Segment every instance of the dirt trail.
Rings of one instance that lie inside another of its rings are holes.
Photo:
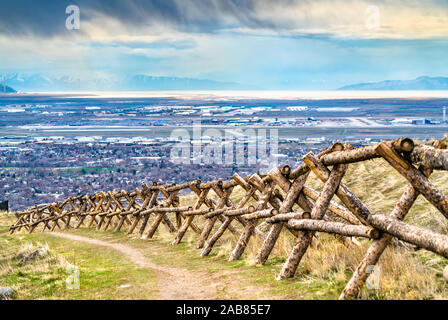
[[[152,269],[156,272],[158,291],[158,299],[165,300],[190,299],[200,300],[203,299],[222,299],[224,290],[233,297],[248,299],[267,298],[276,298],[274,297],[259,296],[263,289],[250,286],[245,286],[241,289],[241,283],[231,281],[234,283],[224,283],[222,275],[225,273],[209,275],[210,273],[199,271],[192,272],[186,269],[156,264],[142,254],[141,250],[122,244],[116,243],[65,233],[52,232],[52,235],[62,238],[110,248],[123,254],[138,266]],[[232,288],[235,284],[240,288]]]

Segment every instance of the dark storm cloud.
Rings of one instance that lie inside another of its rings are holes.
[[[91,21],[97,17],[105,16],[118,20],[124,25],[143,29],[152,26],[167,26],[178,31],[196,33],[212,33],[224,29],[268,29],[276,31],[280,34],[288,34],[287,30],[293,30],[300,35],[300,29],[307,35],[312,28],[319,30],[311,32],[312,36],[323,37],[334,32],[331,26],[349,27],[351,22],[364,25],[363,21],[353,22],[365,14],[363,6],[370,4],[368,0],[38,0],[0,0],[0,33],[12,36],[23,35],[33,35],[41,37],[49,37],[69,33],[65,26],[66,15],[65,10],[68,5],[79,5],[81,13],[81,34],[89,31],[82,28],[82,23]],[[430,10],[440,12],[440,18],[444,17],[448,5],[446,0],[427,0],[424,5],[417,0],[377,0],[373,3],[381,8],[382,12],[399,8],[410,9],[421,13],[421,19],[425,19]],[[431,18],[436,22],[438,15],[432,14]]]
[[[275,27],[270,23],[259,19],[254,15],[254,1],[263,2],[268,0],[67,0],[0,0],[0,33],[12,35],[22,35],[54,36],[66,32],[65,25],[66,16],[65,10],[68,5],[79,5],[81,13],[81,21],[88,21],[99,14],[118,19],[125,24],[135,26],[156,24],[161,23],[170,25],[180,31],[191,32],[213,32],[222,28],[237,27],[242,26],[252,28],[262,27],[267,28]],[[279,5],[287,5],[295,1],[289,0],[279,0]]]

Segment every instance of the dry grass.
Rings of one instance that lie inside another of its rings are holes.
[[[18,250],[17,252],[8,252],[9,259],[4,259],[5,261],[0,266],[0,277],[14,273],[20,269],[20,273],[51,273],[55,270],[65,270],[69,264],[65,258],[51,251],[48,245],[49,244],[37,242],[25,242]],[[38,250],[43,250],[47,253],[43,254],[43,255],[31,260],[27,263],[20,265],[20,261],[25,257]]]
[[[69,264],[63,256],[57,254],[50,250],[48,244],[39,242],[31,242],[25,241],[20,246],[15,243],[10,243],[7,249],[3,251],[0,257],[0,284],[13,287],[15,291],[19,293],[19,299],[28,293],[32,294],[30,291],[38,284],[40,291],[52,292],[59,282],[62,282],[61,275],[64,274],[66,269]],[[28,262],[22,264],[23,259],[38,250],[42,250],[43,254],[27,261]],[[7,239],[1,239],[6,243]]]

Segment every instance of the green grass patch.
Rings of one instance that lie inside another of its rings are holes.
[[[7,226],[1,225],[0,230],[0,287],[12,287],[17,293],[16,299],[152,299],[156,298],[156,280],[154,271],[147,268],[140,268],[115,251],[111,249],[54,237],[48,234],[35,234],[7,235]],[[49,256],[20,267],[17,254],[23,247],[32,245],[35,249],[47,245],[49,249]],[[80,289],[68,289],[66,279],[74,272],[66,269],[70,265],[75,265],[79,270]]]

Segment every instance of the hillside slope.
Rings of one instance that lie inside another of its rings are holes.
[[[253,262],[261,242],[260,237],[252,239],[242,260],[228,263],[227,259],[237,240],[231,233],[227,233],[220,239],[209,257],[201,258],[198,250],[194,248],[198,235],[189,230],[179,246],[169,246],[174,235],[161,226],[152,240],[144,240],[118,232],[102,232],[91,229],[69,230],[70,234],[122,244],[139,250],[155,263],[171,267],[181,267],[200,274],[209,274],[219,290],[209,298],[243,298],[250,299],[265,298],[312,299],[336,299],[369,246],[370,241],[358,239],[361,243],[361,248],[347,247],[330,235],[318,234],[319,242],[308,250],[294,278],[282,281],[275,280],[294,243],[290,233],[283,232],[267,264],[262,266],[255,266]],[[137,268],[132,277],[124,277],[111,262],[124,257],[111,257],[110,253],[106,254],[107,262],[103,262],[103,248],[91,258],[80,253],[87,276],[92,269],[99,273],[96,263],[101,263],[106,276],[101,284],[94,281],[88,282],[88,290],[77,295],[66,291],[61,294],[64,274],[58,273],[53,275],[56,285],[50,291],[34,293],[33,282],[20,281],[16,274],[25,272],[18,268],[11,252],[25,242],[39,241],[48,243],[51,249],[62,254],[75,250],[79,251],[79,245],[75,241],[57,240],[49,233],[26,235],[7,235],[6,221],[2,220],[3,226],[0,233],[0,252],[5,252],[0,263],[0,287],[7,285],[30,293],[21,297],[26,299],[31,297],[54,298],[61,295],[70,298],[91,298],[92,292],[97,292],[96,299],[111,298],[110,293],[121,284],[131,285],[132,290],[124,290],[120,297],[127,294],[129,298],[158,298],[157,293],[153,292],[149,296],[139,292],[143,283],[158,281],[151,273],[144,273]],[[448,284],[443,280],[442,273],[448,260],[424,250],[410,250],[398,247],[386,249],[379,263],[380,277],[380,288],[372,290],[363,288],[360,299],[448,299]],[[409,183],[382,159],[377,159],[350,165],[343,182],[374,212],[388,214]],[[405,221],[448,235],[448,221],[423,198],[419,197]],[[447,172],[436,171],[429,179],[443,192],[448,195]],[[319,190],[323,184],[311,174],[306,185]],[[180,198],[180,206],[192,205],[196,197],[187,195]],[[239,189],[232,194],[232,201],[237,201],[245,194]],[[35,273],[25,273],[25,277],[37,278]],[[194,219],[198,225],[203,226],[204,220]],[[36,281],[43,281],[43,276],[41,272]]]
[[[0,93],[16,93],[17,91],[9,86],[0,85]]]

